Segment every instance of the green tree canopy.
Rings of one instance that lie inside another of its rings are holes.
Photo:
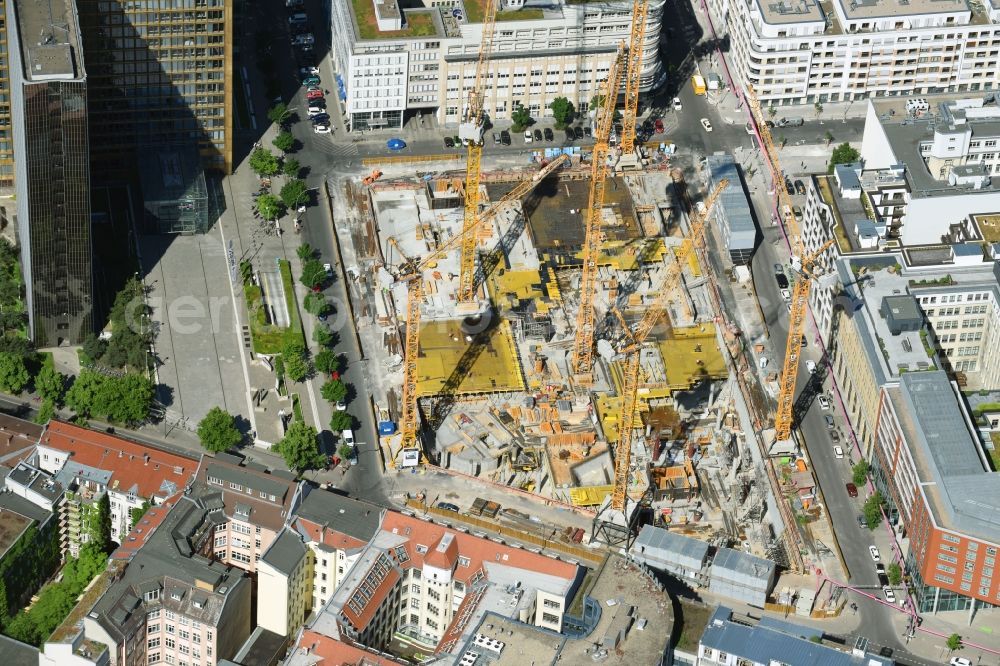
[[[293,421],[289,426],[285,435],[277,445],[278,451],[290,469],[300,473],[306,470],[319,468],[325,466],[326,461],[319,449],[317,431],[312,427],[300,421]]]
[[[43,364],[34,380],[34,384],[36,391],[40,394],[43,399],[53,402],[60,405],[65,394],[67,377],[57,371],[50,364]]]
[[[23,356],[7,352],[0,352],[0,390],[13,394],[20,394],[28,385],[30,378]]]
[[[242,440],[242,435],[236,427],[234,417],[216,405],[210,409],[198,425],[198,435],[202,445],[207,450],[213,452],[221,452],[226,451],[238,445]]]
[[[136,424],[145,420],[148,416],[155,392],[152,381],[146,376],[138,373],[125,373],[120,376],[107,376],[91,370],[84,369],[76,379],[66,395],[66,403],[82,418],[96,417],[103,418],[113,423]]]
[[[282,350],[282,357],[285,369],[285,373],[292,381],[299,382],[305,380],[308,375],[310,370],[305,347],[300,341],[293,339],[289,339],[284,344]]]
[[[852,147],[849,143],[845,142],[835,147],[832,152],[828,168],[828,173],[833,173],[835,166],[839,164],[849,164],[858,161],[860,154],[858,150]]]
[[[329,330],[326,326],[318,325],[313,332],[313,340],[321,347],[325,348],[334,346],[336,338],[336,334]]]
[[[852,479],[856,486],[860,486],[866,483],[869,470],[869,466],[866,460],[862,460],[852,467]]]
[[[300,260],[306,261],[307,260],[315,257],[317,251],[311,245],[307,243],[303,243],[296,249],[296,253]]]
[[[316,259],[309,259],[303,263],[300,280],[302,284],[311,289],[321,285],[326,281],[327,277],[326,270],[321,262]]]
[[[276,196],[272,194],[266,193],[257,197],[256,202],[257,209],[262,217],[268,221],[273,221],[285,214],[285,207],[282,201]]]
[[[284,160],[282,170],[285,175],[294,178],[298,178],[302,168],[299,160],[291,157],[286,157]]]
[[[272,141],[272,143],[276,148],[284,153],[290,152],[293,148],[296,140],[290,131],[282,130]]]
[[[954,633],[947,637],[946,646],[951,653],[957,650],[962,647],[962,637],[958,633]]]
[[[325,374],[329,374],[336,371],[340,372],[341,366],[341,357],[337,353],[330,349],[323,349],[316,354],[314,361],[315,366],[318,371]]]
[[[346,444],[342,444],[338,449],[338,455],[345,461],[349,460],[353,453],[353,447]]]
[[[565,97],[558,97],[553,100],[549,106],[553,113],[557,128],[561,129],[573,121],[575,114],[575,106]]]
[[[902,580],[902,571],[900,565],[893,561],[887,568],[887,577],[892,585],[899,585]]]
[[[279,159],[267,149],[261,147],[256,149],[251,153],[249,163],[252,170],[260,176],[267,177],[272,176],[278,173],[280,169]]]
[[[267,115],[268,119],[274,123],[283,127],[289,122],[292,116],[292,113],[285,103],[279,102],[268,110]]]
[[[294,179],[285,183],[280,190],[279,195],[283,203],[290,209],[295,208],[308,202],[309,197],[307,185],[304,180]]]
[[[339,433],[346,429],[351,429],[353,425],[353,418],[345,411],[335,411],[332,416],[329,424],[332,432]]]
[[[523,131],[527,127],[532,124],[533,120],[528,110],[523,105],[518,104],[511,115],[512,124],[512,131],[517,132]]]
[[[882,498],[880,493],[877,491],[867,498],[863,506],[863,514],[866,525],[870,530],[874,530],[881,522],[882,514],[881,510]]]
[[[55,415],[55,404],[50,400],[45,398],[34,418],[34,422],[40,425],[46,425]]]
[[[321,394],[324,399],[332,403],[336,403],[344,400],[347,395],[347,386],[342,381],[330,379],[326,381],[321,388]]]
[[[317,316],[329,312],[330,305],[323,294],[314,292],[310,292],[304,299],[303,305],[305,310],[311,314]]]

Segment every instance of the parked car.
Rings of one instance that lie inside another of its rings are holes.
[[[355,443],[353,431],[349,429],[346,429],[341,432],[341,438],[344,442],[346,444],[353,447]]]
[[[831,403],[828,397],[824,395],[818,395],[817,401],[819,405],[822,410],[827,411],[831,409]]]
[[[532,143],[532,134],[530,130],[525,130],[524,133],[524,139],[525,143]]]
[[[574,133],[577,140],[581,139],[585,136],[590,137],[591,133],[589,126],[585,128],[582,128],[578,126],[574,128]]]
[[[839,443],[841,439],[839,434],[837,430],[834,430],[830,431],[831,440],[835,443]]]
[[[890,603],[896,603],[896,598],[892,589],[888,586],[884,586],[882,589],[886,601]]]
[[[501,143],[506,146],[511,145],[511,137],[509,131],[504,130],[500,132],[501,139]]]
[[[869,551],[871,556],[874,562],[881,562],[879,551],[876,546],[870,544]]]
[[[972,666],[972,662],[969,658],[963,657],[952,657],[949,663],[950,666]]]
[[[816,365],[815,361],[807,360],[806,365],[807,371],[811,374],[815,374],[816,370]]]
[[[533,138],[535,142],[540,142],[543,140],[543,136],[541,130],[537,129],[535,129],[533,133]]]
[[[287,20],[290,25],[296,23],[303,23],[308,21],[308,15],[302,12],[296,12],[289,16]]]
[[[575,140],[575,134],[572,128],[566,128],[565,133],[567,142],[571,142]]]
[[[681,111],[682,109],[682,104],[679,98],[678,97],[674,97],[672,101],[672,107],[674,111]]]
[[[761,369],[765,369],[767,367],[768,363],[768,359],[765,357],[760,357],[758,362]]]
[[[789,282],[786,276],[782,273],[776,273],[775,276],[776,282],[779,288],[785,290],[789,289]]]
[[[339,411],[346,411],[347,407],[345,401],[341,400],[336,403],[336,410]]]
[[[658,118],[654,122],[654,127],[655,133],[660,134],[664,133],[665,129],[662,119]]]
[[[886,569],[883,563],[877,563],[875,567],[876,573],[879,574],[886,574]]]
[[[310,101],[317,100],[325,99],[324,93],[320,90],[313,90],[311,91],[307,91],[306,95],[306,99]]]
[[[456,505],[452,503],[446,502],[438,502],[435,506],[439,509],[459,513],[461,509]]]
[[[495,145],[501,145],[501,141],[500,136],[497,132],[492,132],[492,136],[494,144]]]
[[[328,134],[332,132],[331,126],[322,124],[318,124],[314,126],[313,131],[317,134]]]
[[[836,458],[839,459],[843,459],[844,457],[844,451],[842,447],[838,446],[834,446],[834,453]]]
[[[311,120],[313,124],[329,124],[330,118],[329,113],[321,113],[314,115],[310,116],[310,120]]]
[[[314,75],[302,78],[302,86],[318,86],[322,83],[319,77]]]
[[[824,415],[824,419],[826,426],[828,430],[833,430],[835,427],[835,423],[833,417],[830,414]]]
[[[455,147],[455,145],[454,141],[451,136],[447,136],[445,137],[444,138],[444,144],[446,148],[450,149]]]
[[[319,68],[314,66],[302,66],[299,71],[301,76],[306,77],[319,74]]]
[[[802,195],[806,195],[806,189],[804,184],[802,180],[794,180],[794,186],[797,194]]]
[[[780,294],[783,299],[787,302],[790,302],[791,298],[791,294],[789,290],[787,289],[780,289]]]
[[[793,214],[796,219],[801,222],[803,218],[803,213],[801,208],[796,204],[793,208]]]
[[[857,518],[857,522],[858,526],[862,529],[866,527],[866,523],[863,516],[859,513],[856,518]]]
[[[712,132],[713,128],[711,122],[706,118],[702,118],[700,121],[701,125],[706,132]]]
[[[311,116],[326,113],[326,108],[325,103],[321,100],[314,100],[310,102],[308,107],[308,112]]]
[[[545,140],[550,142],[554,140],[554,134],[551,128],[545,128],[543,131],[543,135]]]
[[[846,490],[849,496],[849,497],[856,498],[858,497],[858,490],[855,484],[849,482],[845,484]]]
[[[780,274],[784,275],[784,270],[782,264],[778,263],[776,263],[772,266],[774,266],[774,271],[776,275]]]

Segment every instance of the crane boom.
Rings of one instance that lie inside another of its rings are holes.
[[[794,418],[793,407],[800,360],[800,341],[804,332],[806,315],[808,310],[808,299],[814,276],[812,270],[818,257],[833,243],[832,239],[828,241],[815,252],[809,254],[805,253],[801,231],[792,212],[791,203],[780,179],[782,174],[773,140],[758,99],[752,87],[748,86],[747,99],[755,120],[771,170],[779,209],[784,218],[785,229],[790,238],[792,257],[799,257],[801,264],[800,277],[793,285],[790,312],[790,322],[782,371],[779,382],[779,392],[775,417],[775,436],[777,441],[790,440]]]
[[[526,194],[567,160],[566,156],[560,156],[540,170],[529,180],[525,180],[480,215],[473,226],[467,227],[427,255],[423,260],[416,264],[398,251],[412,268],[408,274],[400,277],[399,281],[408,283],[406,322],[404,345],[404,373],[400,425],[401,438],[399,448],[391,453],[390,466],[395,467],[399,453],[406,449],[420,448],[417,436],[419,417],[417,411],[417,360],[419,351],[420,305],[423,293],[421,273],[425,268],[470,236],[476,236],[481,226],[489,221],[505,206],[513,200]]]
[[[638,108],[639,91],[642,71],[643,51],[649,0],[634,0],[627,60],[626,78],[625,107],[623,117],[622,149],[624,153],[631,153],[634,149]]]
[[[476,226],[478,213],[483,131],[483,116],[484,88],[492,47],[498,0],[485,0],[482,34],[473,86],[469,93],[465,121],[460,127],[460,137],[467,142],[467,155],[464,218],[464,232]],[[457,296],[458,303],[469,303],[475,298],[475,258],[476,238],[474,234],[465,234],[463,238]]]
[[[597,120],[596,142],[592,153],[591,182],[586,221],[579,309],[577,317],[573,353],[571,362],[573,371],[581,381],[593,372],[593,341],[595,326],[594,304],[597,268],[596,264],[600,247],[601,225],[608,168],[609,140],[617,97],[623,54],[620,47],[618,54],[611,66],[604,87],[604,97]]]

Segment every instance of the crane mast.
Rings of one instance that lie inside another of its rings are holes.
[[[483,107],[485,95],[484,87],[488,72],[494,34],[498,0],[485,0],[482,34],[473,86],[469,93],[464,122],[460,125],[459,136],[467,145],[467,158],[463,232],[475,226],[479,212],[481,164],[483,137]],[[476,235],[466,233],[462,245],[457,302],[463,304],[472,302],[476,296],[474,283],[475,267]]]
[[[638,108],[639,92],[642,71],[643,51],[649,0],[634,0],[629,43],[627,55],[625,105],[623,117],[623,126],[622,147],[623,153],[631,153],[634,149]]]
[[[603,101],[598,110],[597,125],[591,165],[591,182],[586,219],[582,274],[580,288],[580,299],[571,364],[577,382],[587,383],[593,371],[593,341],[595,326],[594,304],[597,268],[596,264],[600,248],[603,210],[610,149],[609,140],[617,97],[623,54],[620,48],[618,54],[611,67],[603,89]]]
[[[410,269],[406,275],[400,276],[399,281],[406,282],[408,286],[405,335],[404,342],[404,373],[400,423],[401,440],[398,448],[391,452],[389,465],[396,468],[399,454],[406,449],[421,449],[417,434],[419,423],[417,404],[417,361],[419,350],[419,332],[421,316],[420,306],[423,294],[422,270],[459,244],[463,245],[468,237],[475,237],[481,227],[494,218],[506,205],[524,196],[569,159],[562,154],[527,180],[523,181],[479,216],[471,227],[466,227],[418,263],[405,256],[394,239],[390,239],[396,247],[405,263]]]

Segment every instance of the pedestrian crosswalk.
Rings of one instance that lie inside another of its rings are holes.
[[[326,154],[341,157],[356,157],[359,153],[358,146],[353,143],[347,143],[332,140],[328,137],[320,136],[312,143],[310,147]]]

